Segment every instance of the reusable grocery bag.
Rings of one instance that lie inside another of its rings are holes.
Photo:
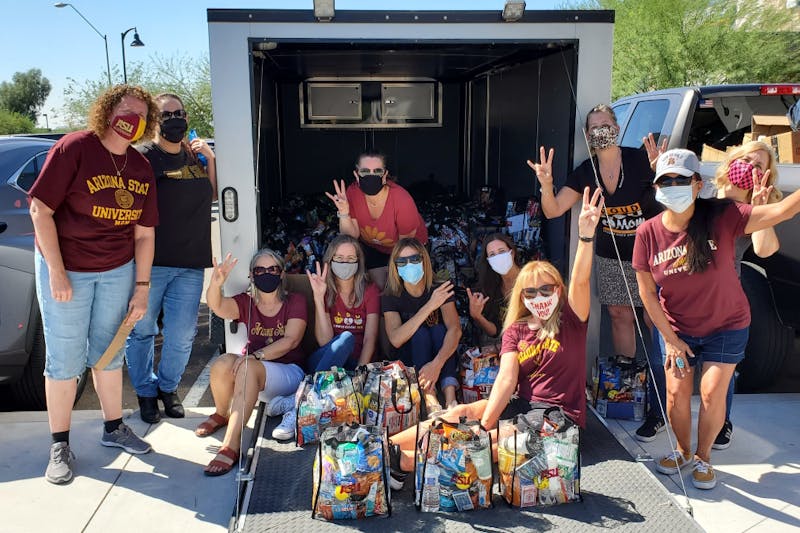
[[[476,421],[467,422],[464,418],[457,425],[437,418],[417,440],[415,459],[415,502],[417,509],[425,512],[446,511],[465,511],[491,507],[493,475],[492,464],[492,444],[490,434]]]
[[[344,369],[335,367],[330,370],[317,372],[312,376],[307,376],[298,388],[296,395],[296,441],[298,446],[318,441],[320,435],[327,427],[360,422],[362,400],[350,376]]]
[[[423,400],[420,392],[415,369],[407,367],[400,361],[371,363],[361,367],[356,372],[362,375],[356,379],[363,383],[361,391],[363,399],[362,422],[367,425],[386,427],[389,437],[407,428],[415,426],[419,420],[421,407]]]
[[[355,519],[391,514],[390,500],[391,496],[388,481],[388,440],[384,428],[353,424],[328,427],[322,432],[313,468],[312,519],[318,515],[328,520]]]
[[[542,406],[508,420],[501,420],[497,428],[499,485],[502,496],[510,505],[523,508],[580,501],[580,472],[579,429],[558,406]]]

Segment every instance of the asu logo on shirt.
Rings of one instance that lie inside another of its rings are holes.
[[[136,201],[136,195],[147,197],[150,184],[135,179],[109,175],[98,175],[86,180],[87,189],[93,200],[91,215],[95,218],[114,221],[114,225],[126,225],[137,222],[141,216],[142,209],[132,209]],[[113,196],[103,192],[113,189]]]
[[[653,266],[657,266],[672,260],[672,263],[664,268],[664,277],[682,272],[688,272],[689,268],[687,264],[687,245],[678,245],[656,253],[653,257]],[[717,243],[713,240],[709,240],[708,242],[712,251],[717,251]]]

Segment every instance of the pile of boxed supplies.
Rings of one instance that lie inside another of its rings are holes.
[[[792,131],[790,120],[786,115],[775,116],[769,115],[752,115],[751,132],[744,134],[742,144],[746,143],[752,140],[758,140],[770,145],[775,153],[779,163],[800,163],[800,131]],[[724,161],[733,146],[728,147],[726,152],[707,145],[703,145],[701,159],[707,162]]]

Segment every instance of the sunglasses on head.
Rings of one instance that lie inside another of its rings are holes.
[[[417,264],[422,262],[422,256],[419,254],[415,254],[410,256],[404,257],[399,257],[393,262],[399,267],[404,266],[410,263]]]
[[[656,181],[656,185],[660,187],[683,186],[691,185],[694,178],[693,176],[687,177],[680,176],[682,177],[662,177]]]
[[[161,120],[167,120],[173,118],[177,118],[181,119],[186,118],[187,114],[183,109],[172,111],[161,111],[160,116]]]
[[[522,293],[525,298],[535,298],[539,294],[545,297],[551,296],[554,292],[556,288],[556,284],[546,284],[539,287],[528,287],[522,289]]]
[[[364,176],[368,175],[373,174],[383,175],[384,174],[386,170],[383,168],[378,167],[380,168],[371,169],[367,168],[360,168],[356,171],[360,176]]]
[[[253,267],[252,272],[253,275],[256,276],[262,275],[266,273],[277,275],[281,274],[282,270],[280,266],[274,265],[268,267],[258,266]]]

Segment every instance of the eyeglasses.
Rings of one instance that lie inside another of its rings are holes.
[[[383,175],[386,171],[386,169],[382,168],[378,167],[380,168],[371,169],[367,168],[359,168],[356,172],[361,176],[363,176],[373,174]]]
[[[551,296],[554,293],[556,286],[555,284],[546,284],[539,287],[531,287],[523,288],[522,291],[523,296],[527,298],[533,298],[540,294],[545,297]]]
[[[693,175],[689,177],[663,177],[656,181],[656,185],[660,187],[683,186],[691,185],[694,179]]]
[[[394,261],[395,265],[399,267],[404,266],[410,263],[417,264],[422,262],[422,256],[419,254],[415,254],[410,256],[404,257],[399,257]]]
[[[180,109],[173,111],[161,111],[160,116],[162,121],[167,120],[173,118],[177,118],[182,119],[187,117],[186,110]]]
[[[282,273],[281,267],[277,265],[273,265],[268,267],[258,266],[253,267],[252,272],[253,276],[258,276],[267,273],[275,275],[278,275]]]
[[[356,263],[358,262],[358,258],[354,256],[333,256],[332,261],[332,262],[343,263]]]

